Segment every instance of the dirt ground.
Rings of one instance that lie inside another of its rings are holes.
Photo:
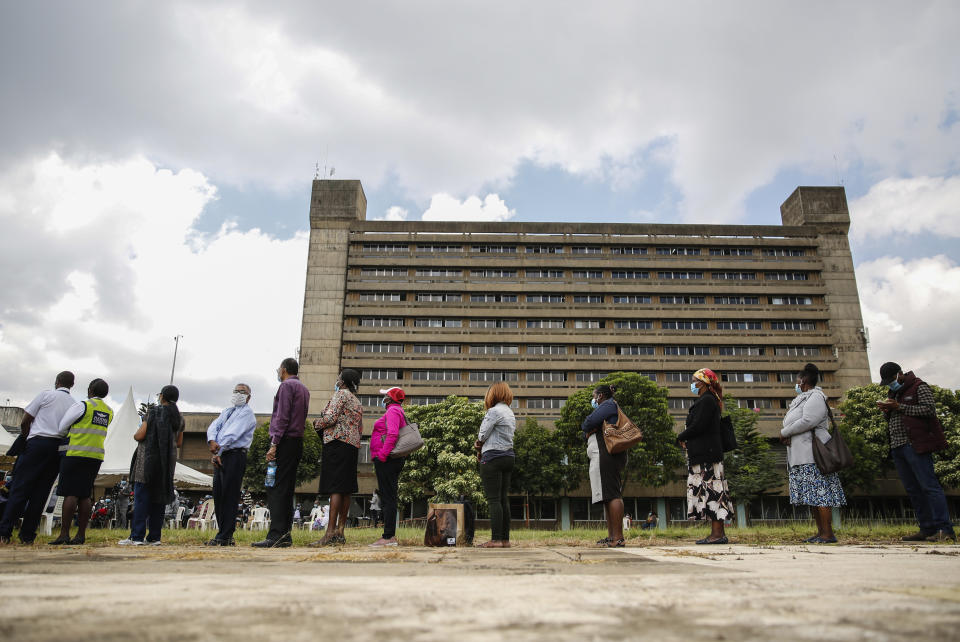
[[[693,640],[960,640],[960,546],[769,547],[736,545],[720,547],[643,547],[614,550],[587,548],[534,547],[503,550],[401,548],[383,552],[356,548],[317,550],[300,548],[262,551],[248,548],[218,549],[185,546],[127,549],[113,547],[51,550],[17,547],[0,550],[0,640],[449,640],[533,639],[570,640],[620,639]]]

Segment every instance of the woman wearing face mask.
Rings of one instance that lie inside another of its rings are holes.
[[[819,386],[820,370],[813,364],[807,364],[797,375],[795,387],[796,397],[791,403],[783,421],[780,440],[787,445],[789,487],[791,505],[809,505],[818,529],[817,534],[805,541],[809,543],[834,543],[838,541],[832,530],[832,507],[845,505],[846,499],[837,473],[823,475],[816,466],[813,455],[813,438],[825,443],[831,439],[828,429],[827,398]]]
[[[686,429],[678,435],[677,440],[686,451],[688,460],[687,502],[689,519],[711,521],[711,532],[708,537],[698,540],[697,544],[725,544],[729,542],[725,535],[724,522],[734,511],[724,474],[722,446],[719,421],[723,409],[722,390],[718,377],[712,370],[704,368],[694,373],[690,386],[691,392],[699,397],[689,410],[686,422]]]
[[[587,451],[592,504],[604,503],[605,508],[608,536],[596,543],[608,547],[624,547],[623,522],[624,507],[621,494],[622,474],[627,462],[627,451],[611,455],[607,450],[602,433],[603,422],[616,423],[618,419],[619,409],[613,397],[616,387],[607,385],[600,385],[595,388],[591,402],[593,410],[584,420],[581,427],[582,435],[587,441]]]
[[[380,539],[369,546],[373,547],[391,547],[399,545],[395,537],[399,478],[405,463],[406,457],[390,457],[390,453],[397,441],[400,428],[407,424],[402,405],[406,395],[400,387],[394,387],[380,391],[384,396],[381,403],[385,408],[384,414],[375,422],[370,439],[370,450],[379,487],[380,506],[383,513],[384,530]]]
[[[362,406],[356,395],[360,381],[360,373],[353,369],[343,369],[335,385],[335,392],[318,419],[314,420],[314,428],[322,434],[323,443],[319,494],[330,496],[330,511],[325,536],[309,545],[316,546],[345,544],[344,530],[349,512],[351,495],[358,491],[357,478],[358,458],[362,432]]]

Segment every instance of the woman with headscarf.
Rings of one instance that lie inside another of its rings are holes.
[[[349,515],[351,495],[358,491],[357,475],[359,450],[361,443],[363,410],[357,395],[361,375],[357,370],[346,368],[341,371],[335,385],[335,392],[318,419],[314,420],[314,428],[321,433],[323,442],[319,494],[330,496],[330,511],[326,531],[323,538],[309,545],[316,546],[345,544],[344,530]]]
[[[678,435],[677,440],[686,451],[688,460],[687,498],[689,519],[711,521],[711,532],[708,537],[698,540],[696,544],[728,544],[724,529],[724,522],[734,511],[723,469],[723,452],[719,422],[723,407],[722,390],[718,377],[712,370],[703,368],[693,374],[690,391],[699,397],[688,412],[685,430]]]
[[[584,420],[581,427],[582,435],[587,442],[587,452],[592,503],[597,504],[603,502],[605,508],[608,536],[596,543],[608,547],[624,547],[623,526],[624,505],[622,498],[622,475],[627,462],[627,450],[611,455],[606,447],[602,432],[604,422],[616,424],[619,413],[618,405],[614,399],[615,387],[610,385],[599,385],[594,389],[591,405],[593,410]]]
[[[174,500],[174,474],[177,457],[177,450],[182,444],[185,423],[176,404],[179,398],[179,391],[174,385],[167,385],[162,388],[158,396],[158,404],[150,408],[138,431],[134,434],[134,439],[139,442],[131,464],[130,478],[134,486],[134,507],[130,537],[120,541],[119,545],[160,545],[165,506]]]

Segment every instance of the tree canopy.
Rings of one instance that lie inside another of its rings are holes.
[[[553,496],[561,494],[565,489],[566,475],[565,450],[556,433],[541,425],[534,418],[528,418],[522,427],[517,430],[514,441],[514,449],[516,456],[516,463],[511,480],[513,490],[531,496]]]
[[[247,466],[243,478],[244,485],[252,492],[265,492],[264,486],[267,464],[265,456],[270,444],[269,431],[269,422],[266,422],[255,429],[252,443],[248,452]],[[297,469],[296,482],[297,486],[317,477],[320,471],[320,460],[322,448],[322,440],[308,420],[304,433],[304,441],[303,454]]]
[[[725,394],[723,415],[731,417],[737,439],[738,448],[724,454],[724,470],[731,498],[736,502],[748,504],[762,495],[779,487],[784,482],[784,471],[777,469],[774,454],[767,439],[756,429],[759,418],[759,412],[746,408],[739,408],[734,398]]]

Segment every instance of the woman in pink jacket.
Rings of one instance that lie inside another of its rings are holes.
[[[389,455],[398,438],[400,428],[406,424],[406,420],[402,405],[405,395],[404,391],[398,387],[379,391],[385,396],[381,402],[386,408],[385,412],[375,423],[370,438],[370,451],[379,486],[384,526],[382,537],[369,546],[376,547],[398,546],[395,536],[397,512],[399,478],[405,462],[405,457],[390,458]]]

